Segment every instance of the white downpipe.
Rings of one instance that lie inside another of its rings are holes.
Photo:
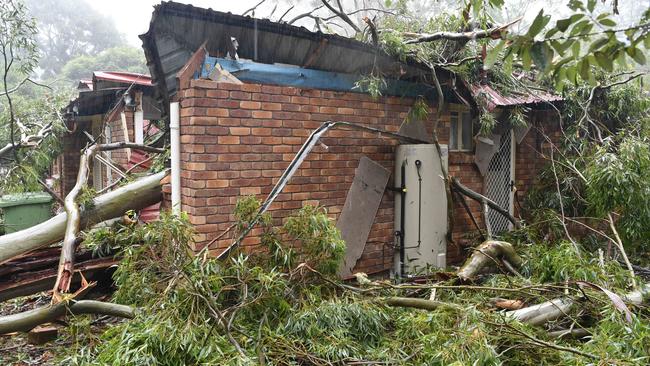
[[[134,135],[135,143],[138,144],[144,144],[144,124],[143,111],[141,110],[137,110],[139,111],[135,111],[134,116]]]
[[[181,192],[180,169],[180,119],[179,102],[172,102],[170,105],[170,131],[171,153],[171,196],[172,214],[179,215],[181,211]]]

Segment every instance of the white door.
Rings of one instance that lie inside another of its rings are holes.
[[[511,129],[501,135],[499,145],[499,151],[491,158],[485,178],[485,195],[512,214],[514,210],[514,162],[515,154],[514,133]],[[488,209],[487,220],[493,234],[497,235],[501,232],[511,229],[511,224],[509,220],[494,210]]]

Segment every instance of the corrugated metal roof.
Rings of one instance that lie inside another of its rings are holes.
[[[93,84],[92,80],[88,79],[81,79],[78,84],[77,89],[81,91],[88,90],[92,91],[93,89]]]
[[[104,71],[94,71],[93,74],[93,82],[99,80],[119,83],[134,84],[145,86],[152,86],[152,80],[149,75],[134,73],[126,72]]]
[[[155,6],[148,32],[140,36],[155,87],[166,104],[176,88],[176,74],[199,47],[206,41],[206,48],[210,55],[221,57],[226,55],[232,37],[236,38],[239,46],[237,50],[239,57],[263,63],[280,63],[300,66],[325,71],[368,74],[376,66],[385,76],[403,79],[414,79],[427,76],[430,72],[425,66],[410,62],[402,62],[371,45],[352,39],[336,35],[310,31],[306,28],[238,15],[171,2],[164,2]]]
[[[502,94],[488,85],[482,84],[471,84],[469,88],[474,99],[487,98],[488,111],[500,106],[509,106],[524,105],[563,101],[562,97],[544,91],[536,90],[532,92],[519,92],[506,96]]]

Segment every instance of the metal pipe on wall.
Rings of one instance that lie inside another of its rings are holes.
[[[181,211],[181,192],[180,169],[180,117],[179,102],[172,102],[170,105],[170,127],[171,161],[171,204],[172,214],[179,215]]]

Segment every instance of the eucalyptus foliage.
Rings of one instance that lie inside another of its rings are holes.
[[[318,261],[341,262],[337,251],[322,253],[306,250],[290,264],[275,255],[233,253],[228,260],[220,261],[206,256],[205,250],[196,255],[190,254],[193,232],[186,217],[164,214],[159,221],[140,226],[119,226],[92,232],[84,239],[95,246],[108,245],[121,251],[123,259],[115,275],[117,290],[113,301],[139,306],[136,318],[110,327],[99,337],[90,334],[78,339],[89,321],[79,319],[71,332],[75,336],[73,346],[66,350],[60,360],[65,365],[322,365],[373,362],[400,365],[497,365],[584,364],[592,360],[578,354],[550,349],[531,342],[526,336],[594,354],[606,363],[643,363],[648,361],[647,339],[650,335],[646,314],[641,311],[630,326],[601,293],[591,291],[575,316],[584,326],[594,326],[592,337],[585,342],[568,339],[550,340],[544,330],[508,320],[487,305],[493,295],[514,297],[530,303],[542,302],[548,296],[565,296],[561,289],[556,292],[512,291],[536,283],[564,284],[568,280],[589,281],[619,293],[626,291],[625,272],[615,262],[606,261],[604,268],[586,252],[579,258],[568,244],[555,247],[525,244],[529,233],[514,233],[511,239],[527,260],[524,271],[528,277],[511,277],[500,274],[489,276],[484,285],[492,291],[462,289],[437,290],[436,299],[449,305],[430,311],[386,307],[383,296],[429,296],[429,291],[396,289],[371,282],[378,289],[364,293],[348,291],[343,284],[308,269],[303,263]],[[320,208],[306,208],[288,220],[288,229],[272,227],[272,220],[264,220],[277,245],[284,247],[294,246],[293,240],[322,249],[326,237],[337,240],[334,226]],[[235,215],[241,225],[255,213],[260,203],[252,197],[243,197],[238,204]],[[548,326],[570,326],[569,319]],[[595,324],[593,319],[600,316],[606,320]]]

